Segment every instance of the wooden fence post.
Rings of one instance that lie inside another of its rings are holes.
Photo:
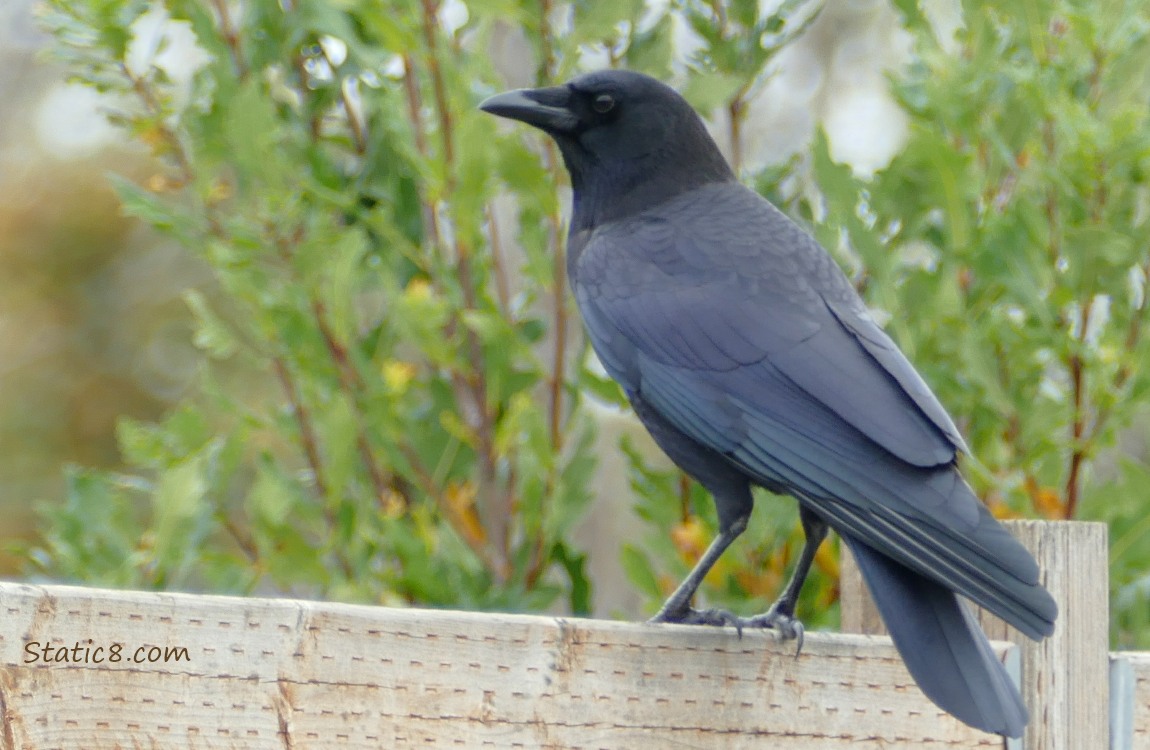
[[[1103,523],[1035,521],[1008,521],[1004,524],[1034,555],[1042,572],[1042,581],[1058,603],[1059,615],[1054,634],[1040,643],[1033,642],[991,614],[979,611],[979,620],[990,638],[1018,643],[1022,656],[1021,692],[1032,716],[1021,746],[1027,750],[1079,750],[1087,748],[1101,750],[1109,746],[1109,603],[1107,527]],[[885,629],[854,562],[844,547],[841,584],[843,633],[884,634]]]

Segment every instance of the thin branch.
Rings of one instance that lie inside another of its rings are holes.
[[[296,71],[299,81],[299,89],[301,94],[305,94],[309,90],[308,83],[310,76],[307,71],[306,58],[302,51],[295,58]],[[322,119],[318,112],[314,110],[310,112],[308,120],[309,136],[312,141],[318,141],[322,136]]]
[[[727,108],[729,123],[729,134],[731,153],[731,166],[736,175],[740,173],[743,161],[742,144],[742,125],[747,113],[745,97],[747,92],[747,86],[742,86],[728,103]]]
[[[567,346],[569,315],[566,292],[567,287],[565,246],[561,215],[557,207],[547,215],[548,227],[548,243],[553,261],[552,288],[552,329],[554,344],[549,391],[548,423],[552,449],[557,455],[563,448],[563,388],[566,374]],[[551,0],[543,0],[540,4],[540,21],[541,59],[537,83],[542,86],[549,82],[555,73],[555,60],[550,16],[552,11]],[[557,184],[562,178],[562,171],[555,143],[549,138],[544,140],[544,166]]]
[[[1071,375],[1073,396],[1071,435],[1072,446],[1070,460],[1070,466],[1064,489],[1064,518],[1069,519],[1074,517],[1079,499],[1079,479],[1084,457],[1082,442],[1084,420],[1082,414],[1083,392],[1085,388],[1085,374],[1081,359],[1077,353],[1070,356],[1069,366]]]
[[[432,473],[423,463],[420,457],[410,445],[400,444],[398,448],[408,463],[421,490],[430,498],[440,498],[442,490]],[[492,558],[490,550],[487,546],[480,543],[462,529],[457,526],[455,513],[444,512],[443,516],[455,531],[457,535],[482,562],[488,570],[497,571],[506,579],[510,574],[508,567],[502,567]]]
[[[1006,426],[1003,432],[1003,439],[1017,455],[1023,455],[1026,451],[1021,439],[1022,433],[1022,419],[1018,411],[1014,410],[1006,419]],[[1009,391],[1012,376],[1008,364],[1008,358],[1001,341],[994,341],[994,360],[996,364],[995,370],[998,382],[1004,391]],[[1032,500],[1032,507],[1035,512],[1039,510]]]
[[[1086,455],[1084,442],[1085,420],[1084,410],[1087,373],[1081,355],[1087,344],[1086,339],[1094,298],[1088,297],[1082,306],[1077,339],[1077,350],[1070,355],[1068,363],[1071,378],[1072,388],[1071,454],[1069,470],[1064,491],[1064,518],[1069,519],[1074,518],[1079,500],[1081,471]]]
[[[564,386],[566,378],[567,346],[569,314],[566,291],[567,287],[565,246],[562,228],[562,218],[557,207],[547,215],[547,241],[553,262],[551,286],[553,350],[550,377],[548,381],[548,430],[552,454],[556,459],[548,469],[543,492],[543,503],[552,497],[557,480],[556,472],[564,445]],[[555,59],[550,18],[552,7],[550,0],[540,2],[540,26],[541,58],[537,81],[541,86],[549,82],[555,74]],[[534,542],[525,580],[532,587],[542,575],[547,560],[544,534],[538,533]],[[555,142],[548,138],[544,140],[543,158],[545,167],[557,184],[563,178]]]
[[[220,517],[221,526],[226,530],[233,539],[238,547],[243,553],[250,563],[254,565],[258,564],[259,560],[259,552],[258,547],[252,537],[231,518],[225,513],[221,512]]]
[[[410,55],[405,54],[403,82],[410,123],[417,152],[424,161],[430,160],[430,150],[423,124],[423,104],[414,62]],[[425,189],[418,192],[423,222],[427,237],[427,245],[435,257],[430,265],[439,267],[438,258],[440,253],[441,241],[438,225],[438,212],[432,200]],[[448,375],[456,402],[466,402],[467,385],[458,371],[452,369]],[[445,328],[444,335],[450,338],[455,328],[455,319],[452,317]],[[430,274],[432,284],[439,288],[441,282],[437,275]],[[429,497],[436,497],[438,493],[431,493]]]
[[[299,429],[302,447],[313,476],[314,483],[321,498],[327,498],[328,491],[314,427],[309,412],[304,405],[295,382],[282,358],[272,357],[273,368],[288,400]]]
[[[552,0],[540,0],[539,4],[540,14],[540,22],[538,31],[540,43],[540,62],[536,77],[536,83],[541,86],[549,83],[554,73],[554,65],[555,61],[553,33],[550,22],[550,18],[553,11],[553,5]]]
[[[163,142],[176,162],[182,185],[192,184],[194,173],[190,158],[177,134],[166,122],[166,112],[145,77],[133,74],[126,64],[120,63],[120,70],[131,84],[133,89],[144,105],[147,112],[155,121],[155,126]]]
[[[238,76],[241,81],[246,80],[248,74],[248,70],[242,54],[241,42],[239,34],[227,7],[225,0],[211,0],[219,20],[221,35],[227,46]]]
[[[569,317],[567,295],[566,255],[562,233],[562,220],[556,209],[548,215],[548,239],[552,252],[553,263],[552,274],[552,332],[554,343],[549,391],[549,434],[553,452],[557,454],[563,450],[563,388],[566,378],[567,341]],[[559,173],[558,159],[554,145],[549,138],[544,151],[547,169],[555,176]]]
[[[403,83],[408,112],[408,118],[412,128],[417,153],[425,161],[430,159],[429,144],[424,130],[422,113],[423,107],[421,94],[415,70],[414,62],[410,55],[405,54]],[[420,205],[423,225],[428,235],[428,245],[437,258],[441,244],[438,227],[438,217],[432,201],[425,190],[420,190]]]
[[[493,205],[489,204],[485,208],[491,249],[492,267],[496,290],[496,296],[500,309],[505,317],[511,319],[510,289],[500,232]]]
[[[418,83],[416,79],[414,62],[409,54],[403,54],[404,70],[403,82],[406,101],[408,108],[408,116],[413,128],[413,136],[418,154],[424,158],[428,157],[429,150],[426,136],[421,125],[422,119],[422,103]]]
[[[423,30],[427,47],[427,62],[439,120],[444,163],[450,167],[454,162],[453,127],[452,116],[447,97],[446,88],[438,56],[438,22],[437,18],[438,6],[437,0],[421,0],[423,15]],[[454,174],[449,168],[447,176],[449,193],[454,182]]]
[[[1087,338],[1095,296],[1088,291],[1086,298],[1081,305],[1076,350],[1072,353],[1069,363],[1073,391],[1072,450],[1069,470],[1066,482],[1064,516],[1068,520],[1075,517],[1080,497],[1081,473],[1092,443],[1086,434],[1087,371],[1082,357],[1089,345]],[[1107,172],[1105,161],[1099,161],[1096,165],[1095,189],[1090,196],[1090,219],[1096,225],[1102,225],[1108,194],[1104,177]],[[1099,94],[1097,90],[1103,63],[1103,57],[1095,50],[1090,93],[1091,110],[1096,106]],[[1135,312],[1127,337],[1138,335],[1141,315]],[[1091,437],[1101,429],[1103,415],[1097,414]]]
[[[352,102],[348,87],[353,79],[339,79],[340,100],[344,109],[349,129],[351,133],[356,153],[361,156],[365,154],[367,149],[367,138],[365,130],[365,125],[361,118],[361,110]],[[319,47],[324,58],[334,75],[337,66],[331,57],[326,46],[320,43]]]
[[[1086,375],[1082,357],[1093,298],[1087,298],[1081,309],[1076,347],[1067,360],[1072,392],[1070,437],[1071,441],[1071,452],[1068,472],[1063,491],[1063,513],[1065,518],[1072,518],[1076,512],[1079,499],[1079,488],[1082,466],[1085,456],[1082,440],[1085,422],[1083,413],[1086,383]],[[1061,247],[1060,238],[1061,224],[1060,209],[1056,187],[1052,185],[1047,188],[1044,204],[1048,232],[1047,253],[1049,261],[1056,270],[1061,260]],[[1051,162],[1055,162],[1057,145],[1054,123],[1048,116],[1043,123],[1042,132],[1046,156]]]
[[[341,390],[351,403],[355,424],[357,449],[364,468],[368,474],[377,501],[387,496],[388,490],[398,486],[394,479],[385,474],[374,454],[363,417],[362,398],[364,383],[344,344],[340,341],[330,326],[325,303],[313,294],[309,294],[309,304],[314,321],[328,353],[336,368],[337,380]],[[268,227],[269,232],[275,239],[280,256],[291,270],[291,248],[302,242],[304,230],[299,226],[290,237],[285,237],[274,227]],[[301,91],[306,92],[307,73],[303,53],[296,57]],[[319,114],[313,111],[310,126],[310,136],[314,142],[321,138]],[[355,121],[355,117],[349,102],[344,99],[349,122]],[[320,45],[321,53],[335,70],[325,49]],[[409,500],[406,494],[399,492],[406,504]],[[333,524],[335,519],[328,519]]]
[[[1056,188],[1052,183],[1047,190],[1044,207],[1049,235],[1048,245],[1047,246],[1049,259],[1052,265],[1056,265],[1060,259],[1061,247],[1059,239],[1060,221],[1060,214]],[[1047,156],[1051,163],[1056,163],[1056,147],[1054,123],[1049,117],[1043,124],[1043,141]]]
[[[361,405],[361,395],[364,384],[344,345],[339,342],[327,321],[326,307],[322,301],[314,297],[311,301],[313,315],[330,356],[337,365],[338,380],[342,389],[356,407],[353,411],[355,420],[356,444],[363,463],[368,472],[376,498],[381,500],[394,485],[381,469],[372,449],[363,417]],[[400,493],[406,502],[407,498]]]
[[[484,352],[477,333],[462,323],[461,316],[456,312],[449,321],[446,333],[452,337],[461,327],[471,366],[463,380],[470,394],[478,425],[475,431],[479,441],[479,480],[477,486],[477,502],[486,512],[488,538],[510,539],[506,529],[510,518],[505,511],[509,498],[496,509],[493,496],[497,481],[496,450],[494,441],[495,419],[488,402],[489,389]],[[431,85],[441,144],[441,157],[445,170],[444,198],[449,199],[454,191],[456,182],[455,169],[454,124],[443,71],[439,56],[438,2],[434,0],[421,0],[422,26],[426,48],[426,63]],[[479,310],[470,246],[456,234],[452,245],[464,310]],[[503,579],[510,569],[509,549],[500,549],[501,560],[490,570]],[[409,106],[418,100],[416,84],[412,80],[409,84]],[[438,223],[438,212],[433,204],[430,213],[433,222]],[[437,229],[434,239],[437,245],[442,235]],[[508,486],[505,498],[512,493]]]
[[[728,26],[728,21],[726,13],[726,5],[720,0],[710,0],[711,9],[714,14],[721,36],[726,37]]]
[[[1145,297],[1138,308],[1134,310],[1128,323],[1122,350],[1129,355],[1136,350],[1141,341],[1146,313],[1148,307]],[[1111,379],[1110,390],[1115,393],[1123,389],[1134,372],[1131,356],[1119,366]],[[1087,438],[1088,442],[1094,441],[1098,436],[1112,414],[1117,399],[1113,399],[1110,403],[1100,409],[1092,424]],[[1150,253],[1140,267],[1144,279],[1150,278]]]
[[[356,434],[356,442],[364,468],[367,472],[377,499],[385,497],[388,490],[396,485],[381,469],[372,450],[362,412],[362,393],[364,384],[346,347],[337,337],[328,322],[326,306],[323,301],[309,294],[309,304],[314,322],[330,358],[335,366],[340,389],[353,406]],[[290,269],[292,248],[303,240],[304,231],[302,227],[296,227],[287,237],[274,226],[266,226],[266,230],[273,240],[280,257]],[[315,467],[319,466],[318,451],[308,459]],[[294,395],[297,407],[302,402],[297,391]],[[335,518],[328,518],[329,522],[334,523]]]
[[[361,118],[362,110],[354,105],[347,88],[348,84],[345,80],[340,87],[341,97],[347,116],[349,127],[352,132],[356,153],[361,156],[367,153],[368,139],[366,124]]]

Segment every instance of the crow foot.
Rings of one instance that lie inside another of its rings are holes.
[[[739,617],[725,610],[718,609],[698,610],[688,607],[676,612],[670,612],[662,610],[647,622],[654,623],[668,623],[702,625],[723,626],[734,626],[740,634],[746,618]]]
[[[670,623],[721,626],[734,626],[740,639],[744,628],[772,629],[784,640],[797,640],[796,657],[801,653],[805,630],[801,622],[791,614],[785,611],[776,604],[765,613],[751,617],[741,617],[722,609],[697,610],[688,607],[676,612],[661,611],[648,621],[652,623]]]

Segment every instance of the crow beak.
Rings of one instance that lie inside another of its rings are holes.
[[[502,117],[517,120],[549,132],[558,133],[571,133],[576,129],[579,123],[576,115],[567,108],[571,93],[566,86],[545,88],[515,90],[495,95],[482,102],[479,107],[483,111]]]

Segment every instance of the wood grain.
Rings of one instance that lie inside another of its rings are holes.
[[[717,629],[514,615],[381,608],[300,601],[114,591],[67,587],[0,584],[0,693],[4,748],[41,750],[103,747],[146,748],[642,748],[765,748],[815,750],[822,748],[1002,748],[1002,739],[972,730],[935,708],[914,685],[887,638],[809,633],[802,655],[795,659],[793,642],[779,643],[770,632],[736,633]],[[95,647],[118,642],[131,654],[140,646],[186,647],[187,660],[147,663],[26,663],[28,642]]]

